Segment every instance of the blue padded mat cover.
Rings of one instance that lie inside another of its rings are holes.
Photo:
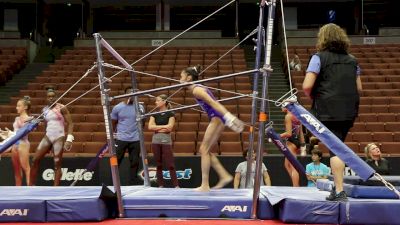
[[[106,208],[100,197],[102,189],[102,186],[68,187],[45,187],[41,186],[17,187],[0,187],[0,193],[7,193],[7,195],[0,195],[0,204],[3,200],[16,201],[20,200],[29,202],[35,200],[43,201],[44,206],[43,206],[45,214],[47,217],[45,221],[66,221],[89,220],[95,220],[104,219],[107,215]],[[61,207],[65,211],[61,212]]]
[[[398,199],[398,197],[394,192],[389,190],[387,187],[383,186],[368,186],[358,185],[344,184],[344,190],[349,197],[356,198],[380,199]],[[321,180],[317,180],[317,188],[321,190],[328,191],[330,191],[333,184],[333,182],[332,181],[320,179]],[[400,190],[399,186],[395,187],[399,190]]]
[[[337,224],[339,216],[339,202],[317,201],[307,200],[291,199],[289,198],[284,200],[280,204],[279,219],[286,223],[308,223]]]
[[[47,200],[47,222],[64,221],[66,222],[71,221],[101,221],[108,217],[108,211],[104,201],[98,198],[93,198],[87,199],[57,200]]]
[[[4,186],[0,188],[0,193],[7,193],[7,195],[0,195],[0,200],[16,200],[20,199],[39,200],[55,200],[83,198],[98,198],[100,194],[102,187],[100,186],[86,186],[78,187],[80,186],[72,187],[68,186],[68,187],[31,186],[23,186],[19,187],[11,186]]]
[[[252,190],[248,189],[226,189],[212,190],[209,192],[199,192],[192,189],[156,188],[147,188],[123,196],[123,200],[126,216],[127,218],[154,217],[192,218],[250,218],[252,199]],[[274,218],[273,210],[269,208],[267,199],[263,198],[259,203],[264,205],[259,218]]]
[[[344,183],[349,184],[355,185],[374,186],[384,186],[384,184],[380,181],[373,177],[366,181],[364,181],[358,176],[344,176]],[[400,176],[382,176],[385,180],[389,182],[393,185],[396,186],[400,186]],[[328,178],[329,180],[333,181],[333,176],[329,175]]]
[[[262,187],[261,192],[267,196],[272,205],[279,205],[279,217],[283,222],[304,223],[330,223],[337,224],[339,219],[339,204],[336,202],[329,202],[325,200],[326,196],[330,194],[324,191],[320,191],[316,188],[304,187],[293,188],[293,187],[273,187]]]
[[[340,203],[340,218],[339,220],[340,224],[370,224],[389,225],[400,224],[399,214],[400,212],[400,200],[394,200],[390,199],[384,200],[377,200],[355,199],[351,199],[351,201],[345,202]]]
[[[0,222],[45,222],[46,220],[46,209],[44,200],[0,200]],[[1,192],[4,193],[6,192]]]

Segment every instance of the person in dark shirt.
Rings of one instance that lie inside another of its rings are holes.
[[[175,122],[174,112],[161,112],[170,108],[170,105],[167,100],[167,95],[163,94],[157,97],[155,102],[156,106],[161,113],[151,116],[148,125],[148,129],[154,132],[152,139],[152,149],[157,167],[157,182],[160,187],[164,187],[164,182],[162,168],[163,170],[163,163],[166,165],[170,173],[171,180],[174,187],[179,188],[174,162],[174,158],[172,150],[172,141],[170,132],[171,132],[174,126]]]
[[[390,173],[390,166],[389,161],[382,157],[381,152],[378,146],[374,143],[368,143],[365,148],[366,160],[367,164],[371,166],[376,172],[382,175],[389,175]]]
[[[313,100],[312,107],[312,111],[315,117],[320,121],[336,136],[343,142],[344,142],[348,132],[353,125],[354,121],[358,114],[359,102],[359,93],[362,89],[359,66],[355,57],[349,54],[350,41],[344,30],[335,24],[331,23],[323,26],[319,30],[316,47],[318,52],[311,57],[303,84],[303,90],[305,94]],[[343,190],[343,175],[345,163],[330,150],[330,163],[335,185],[331,193],[326,199],[330,201],[347,201],[346,193]]]

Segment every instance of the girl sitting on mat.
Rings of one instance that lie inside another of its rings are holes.
[[[50,151],[52,151],[54,159],[54,186],[58,186],[60,183],[60,179],[62,174],[61,169],[62,162],[63,150],[69,151],[71,149],[74,138],[72,134],[73,130],[73,125],[71,117],[68,109],[61,104],[57,103],[53,104],[56,99],[56,93],[53,87],[47,87],[47,98],[49,106],[47,106],[43,109],[44,117],[46,124],[46,133],[45,135],[39,144],[33,158],[31,173],[30,184],[35,185],[38,170],[41,159]],[[67,123],[67,136],[65,139],[65,123]]]
[[[28,134],[18,141],[12,146],[12,161],[14,173],[15,183],[16,186],[22,186],[22,178],[23,176],[22,171],[25,175],[26,184],[29,185],[30,174],[29,153],[30,147],[30,143],[28,139]],[[29,115],[29,111],[31,107],[30,96],[25,96],[18,100],[16,108],[17,112],[19,116],[15,118],[15,120],[13,124],[14,132],[23,127],[28,120],[33,119]]]
[[[215,155],[210,152],[213,146],[216,145],[219,138],[224,129],[224,125],[236,132],[239,133],[244,129],[244,123],[232,114],[221,104],[216,100],[211,91],[204,86],[195,84],[186,87],[191,91],[196,101],[208,115],[210,122],[205,132],[204,137],[201,143],[199,151],[201,155],[201,161],[202,181],[201,186],[196,189],[196,190],[205,192],[210,190],[209,178],[210,166],[216,171],[219,177],[219,181],[213,188],[221,188],[230,183],[233,178],[225,169]],[[181,83],[190,82],[198,80],[201,67],[199,65],[187,68],[182,71],[180,79]]]
[[[302,154],[300,155],[305,155],[305,151],[304,136],[302,130],[302,126],[298,119],[285,108],[282,108],[282,111],[286,113],[285,118],[285,132],[279,135],[281,138],[286,139],[286,144],[291,153],[295,156],[297,156],[297,152],[301,147]],[[300,186],[299,181],[299,174],[298,172],[289,161],[285,158],[284,164],[287,171],[290,177],[293,186],[296,187]]]
[[[154,159],[156,163],[157,167],[157,182],[160,187],[164,187],[164,182],[162,170],[163,168],[163,164],[164,162],[170,173],[170,176],[172,183],[175,188],[179,188],[175,167],[174,162],[174,158],[172,150],[172,141],[170,133],[174,127],[175,123],[175,118],[173,112],[161,112],[170,108],[170,105],[167,100],[168,96],[164,94],[157,96],[155,103],[157,108],[161,113],[151,116],[149,120],[148,129],[154,132],[152,139],[152,145],[151,147],[154,155]]]

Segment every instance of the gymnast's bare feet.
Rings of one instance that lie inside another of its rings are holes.
[[[194,189],[195,191],[204,192],[209,192],[210,191],[210,187],[208,186],[201,186],[199,187]]]
[[[228,184],[233,180],[233,177],[230,175],[226,175],[228,176],[221,177],[219,181],[213,188],[214,189],[218,189],[222,188]]]

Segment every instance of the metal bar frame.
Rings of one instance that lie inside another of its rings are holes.
[[[118,211],[118,217],[124,217],[125,215],[124,210],[122,202],[122,198],[120,180],[118,166],[118,161],[116,155],[115,145],[115,141],[113,137],[113,129],[111,121],[111,107],[109,99],[109,94],[110,90],[107,82],[102,82],[106,79],[104,73],[104,68],[101,66],[103,62],[101,43],[102,38],[100,34],[97,33],[93,34],[95,41],[96,52],[97,56],[98,72],[98,77],[100,86],[101,102],[103,109],[106,130],[107,140],[109,148],[109,152],[111,156],[110,159],[110,164],[112,176],[112,180],[115,192],[117,197]]]
[[[109,95],[110,90],[108,87],[108,82],[103,82],[107,80],[105,76],[103,64],[102,51],[101,46],[105,47],[116,59],[128,69],[131,77],[131,84],[134,92],[137,90],[137,86],[136,77],[132,67],[126,60],[114,50],[108,42],[103,39],[99,33],[95,33],[94,36],[96,44],[96,48],[99,82],[100,90],[106,129],[107,139],[110,155],[111,153],[110,164],[114,189],[117,196],[117,201],[119,214],[118,215],[120,218],[125,216],[122,200],[122,197],[120,179],[118,167],[118,162],[116,157],[115,142],[111,120],[111,105],[110,103],[112,99]],[[145,148],[141,111],[140,112],[138,97],[134,95],[134,105],[136,113],[136,120],[138,128],[140,144],[140,148],[144,173],[144,186],[150,186],[150,181],[148,167],[147,152]]]
[[[138,127],[139,136],[140,142],[140,148],[142,161],[143,165],[144,175],[144,185],[146,186],[150,186],[150,180],[149,176],[148,167],[147,152],[145,147],[143,129],[142,118],[139,103],[137,96],[134,96],[134,102],[136,114],[136,119]],[[129,70],[129,74],[131,77],[131,84],[134,92],[138,90],[137,88],[137,84],[136,75],[132,66],[120,55],[114,50],[108,42],[103,39],[101,39],[101,44],[119,61]],[[112,97],[108,98],[111,102],[112,98]]]
[[[259,128],[258,146],[256,160],[256,172],[253,193],[253,198],[251,214],[252,219],[257,219],[258,197],[260,190],[261,169],[264,147],[264,127],[269,118],[267,117],[265,112],[268,107],[266,103],[267,96],[268,78],[270,75],[270,56],[273,26],[274,16],[275,12],[276,0],[271,0],[270,4],[265,0],[261,0],[257,43],[257,47],[255,69],[221,76],[217,77],[190,82],[142,91],[137,91],[136,77],[134,72],[129,72],[132,79],[132,87],[135,92],[127,94],[111,97],[109,95],[110,90],[106,81],[107,79],[104,74],[103,61],[101,48],[101,44],[118,60],[127,68],[132,70],[132,66],[125,61],[98,33],[93,34],[96,43],[96,47],[98,70],[101,98],[103,109],[108,143],[110,147],[110,163],[114,188],[116,193],[119,213],[118,216],[123,217],[125,216],[123,207],[118,167],[113,135],[113,130],[111,122],[111,110],[110,102],[115,99],[130,97],[134,97],[135,107],[137,114],[137,121],[140,135],[141,147],[141,151],[145,151],[143,133],[141,119],[146,116],[153,115],[152,113],[140,115],[139,104],[137,96],[170,89],[183,87],[237,76],[250,73],[254,73],[253,85],[252,118],[252,126],[250,134],[250,146],[249,153],[252,154],[254,138],[254,127],[256,120],[255,113],[256,115],[257,100],[261,99],[261,103],[259,119]],[[268,25],[267,36],[263,31],[264,9],[265,5],[269,6]],[[257,90],[258,82],[258,76],[261,71],[263,75],[262,97],[259,99]],[[264,69],[260,69],[262,45],[265,45],[265,56]],[[144,155],[142,152],[143,168],[147,167],[146,151]],[[148,187],[149,183],[148,169],[145,173],[145,185]],[[193,105],[177,108],[176,110],[195,107],[197,105]],[[237,96],[232,99],[247,96]]]
[[[253,98],[252,101],[251,124],[249,136],[249,145],[247,155],[247,167],[245,185],[246,188],[249,188],[252,177],[250,178],[252,169],[251,160],[253,155],[254,143],[254,127],[256,123],[256,115],[257,103],[257,99]],[[263,27],[264,16],[264,12],[265,0],[262,0],[260,5],[259,14],[259,23],[257,29],[256,51],[255,68],[260,68],[261,60],[261,56],[264,36]],[[253,96],[258,96],[258,90],[259,70],[253,74]]]
[[[260,5],[267,4],[268,6],[268,18],[265,47],[264,56],[264,65],[262,87],[262,97],[260,109],[259,120],[259,125],[258,146],[256,158],[255,181],[254,180],[253,198],[251,216],[252,220],[257,218],[258,203],[258,199],[260,191],[260,187],[262,176],[261,170],[262,170],[263,153],[265,148],[265,135],[264,128],[269,119],[266,113],[268,110],[268,105],[266,100],[264,100],[268,98],[268,79],[270,75],[271,71],[271,64],[270,66],[273,28],[275,15],[276,0],[271,0],[270,2],[262,1]]]

